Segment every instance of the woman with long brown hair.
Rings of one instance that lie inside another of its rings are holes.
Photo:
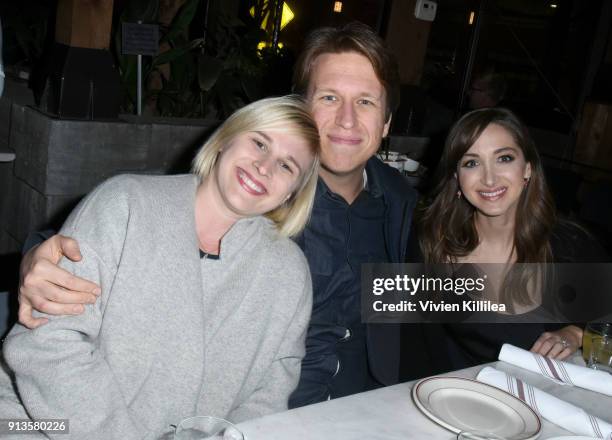
[[[543,273],[532,269],[535,265],[519,265],[515,263],[589,262],[606,260],[603,254],[582,229],[558,218],[552,197],[546,183],[540,157],[526,128],[511,111],[501,108],[486,108],[467,113],[451,128],[439,165],[436,184],[426,205],[419,215],[419,241],[422,257],[426,263],[497,263],[505,269],[494,292],[495,300],[507,304],[511,314],[521,315],[536,309],[542,302]],[[495,359],[502,343],[508,342],[547,356],[564,359],[581,347],[582,329],[574,324],[548,331],[544,325],[448,324],[444,327],[449,346],[452,369]],[[526,266],[530,276],[510,275],[512,266]]]

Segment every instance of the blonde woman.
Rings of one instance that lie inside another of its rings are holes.
[[[294,96],[261,100],[236,112],[212,136],[196,155],[192,175],[168,176],[119,176],[100,185],[76,208],[61,231],[77,239],[84,257],[79,264],[64,259],[61,266],[102,286],[101,298],[80,316],[47,316],[47,324],[31,331],[17,324],[4,343],[4,356],[14,383],[7,374],[0,375],[0,413],[5,417],[70,419],[70,432],[74,438],[157,438],[171,430],[170,425],[192,415],[215,415],[235,422],[286,409],[288,397],[297,384],[304,350],[304,338],[311,310],[311,282],[306,261],[298,247],[289,239],[305,226],[312,206],[318,170],[318,131],[303,102]]]

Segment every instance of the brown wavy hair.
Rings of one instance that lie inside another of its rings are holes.
[[[459,161],[490,124],[496,124],[505,128],[520,148],[531,167],[531,178],[520,196],[516,212],[513,248],[517,257],[516,263],[548,263],[552,258],[550,238],[557,220],[554,202],[545,180],[542,164],[534,143],[525,126],[514,113],[504,108],[487,108],[473,111],[465,115],[451,128],[436,174],[436,184],[417,215],[421,250],[427,263],[456,263],[458,258],[468,256],[480,243],[474,220],[475,209],[464,197],[458,198],[457,193],[460,188],[456,174]],[[542,265],[517,265],[514,270],[509,271],[503,282],[500,300],[513,312],[515,304],[526,305],[533,304],[534,300],[527,288],[531,280],[543,281],[544,272]]]
[[[554,203],[546,182],[540,158],[535,146],[524,124],[510,110],[502,108],[489,108],[472,111],[463,116],[451,129],[436,173],[436,183],[425,206],[419,214],[420,246],[427,263],[456,262],[457,258],[469,255],[480,242],[474,222],[475,209],[465,198],[456,196],[459,186],[456,176],[457,166],[462,157],[490,124],[496,124],[505,128],[522,151],[532,171],[530,180],[521,194],[516,211],[514,245],[518,263],[545,263],[550,261],[551,255],[549,240],[556,218]]]

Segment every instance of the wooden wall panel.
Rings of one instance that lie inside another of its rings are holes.
[[[110,39],[112,20],[113,4],[113,0],[59,0],[58,3],[56,17],[56,42],[73,47],[96,49],[108,49],[110,44]]]
[[[417,0],[396,0],[392,3],[387,30],[386,41],[390,49],[395,55],[399,63],[400,75],[400,80],[402,84],[406,84],[419,85],[422,76],[429,35],[432,22],[425,21],[418,19],[414,16],[414,11]]]
[[[587,101],[585,104],[574,153],[574,161],[612,171],[612,104]]]

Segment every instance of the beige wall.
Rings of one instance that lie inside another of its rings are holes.
[[[108,49],[110,44],[110,37],[112,21],[113,0],[59,0],[57,8],[56,23],[56,41],[62,44],[74,47],[97,49]]]

